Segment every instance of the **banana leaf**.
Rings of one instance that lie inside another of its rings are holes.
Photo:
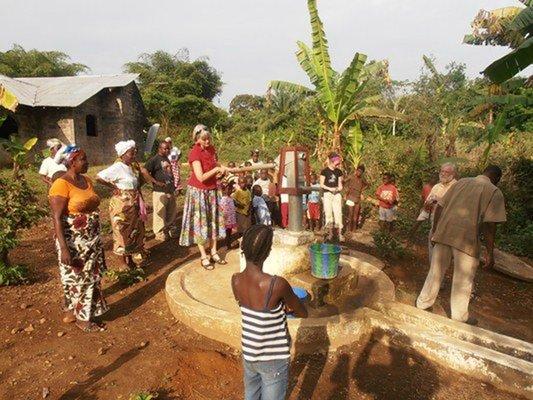
[[[15,112],[18,105],[18,101],[15,95],[6,89],[4,86],[0,85],[0,106],[5,108],[10,111]]]
[[[524,69],[533,63],[533,37],[530,37],[522,43],[518,48],[490,64],[483,72],[492,82],[501,83],[511,78]]]

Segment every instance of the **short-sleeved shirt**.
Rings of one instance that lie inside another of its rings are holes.
[[[380,186],[376,191],[376,195],[383,199],[389,201],[387,202],[379,200],[379,207],[387,209],[392,209],[399,200],[399,194],[397,189],[394,184],[384,184]]]
[[[46,157],[42,162],[39,170],[39,174],[47,177],[51,179],[56,172],[61,171],[66,171],[66,168],[64,164],[57,164],[52,157]]]
[[[324,185],[331,188],[337,188],[339,183],[339,179],[343,176],[343,172],[339,169],[337,168],[333,169],[333,170],[329,168],[324,168],[321,172],[321,176],[325,177],[324,181]]]
[[[248,190],[244,190],[237,188],[232,195],[232,197],[236,204],[236,212],[240,214],[248,216],[250,212],[251,196],[251,192]]]
[[[96,211],[100,203],[100,199],[94,190],[92,182],[89,178],[85,177],[87,184],[87,188],[83,189],[79,188],[66,180],[62,178],[56,179],[49,189],[49,197],[59,196],[68,199],[67,208],[69,215]]]
[[[432,222],[434,217],[434,213],[436,206],[437,202],[441,200],[449,189],[458,181],[454,179],[449,182],[450,183],[444,184],[439,182],[432,187],[430,192],[428,196],[426,197],[425,201],[429,203],[436,202],[430,207],[431,213],[431,220]]]
[[[361,195],[364,188],[368,185],[364,177],[359,177],[355,175],[350,175],[346,180],[343,186],[345,187],[346,191],[346,199],[354,202],[355,203],[360,203],[361,199]]]
[[[123,190],[134,190],[138,188],[139,182],[138,178],[131,167],[132,166],[127,165],[121,161],[118,161],[113,164],[107,168],[101,171],[97,175],[98,177],[107,182],[112,183],[120,189]]]
[[[479,237],[481,224],[485,222],[506,222],[506,214],[503,194],[486,176],[481,175],[474,178],[464,178],[459,180],[448,190],[446,194],[438,203],[443,209],[435,232],[432,239],[436,242],[451,246],[473,257],[479,257],[480,249]]]
[[[188,184],[194,187],[204,190],[211,190],[217,188],[217,179],[215,175],[203,182],[199,181],[194,173],[192,166],[194,161],[199,161],[203,172],[207,172],[217,167],[217,157],[215,149],[212,145],[204,148],[198,143],[194,145],[189,153],[188,161],[191,168],[191,173]]]
[[[154,179],[161,182],[165,182],[165,186],[160,186],[153,184],[153,192],[161,192],[170,194],[175,192],[174,179],[171,166],[170,161],[167,157],[157,154],[148,160],[145,164],[145,168]]]
[[[308,199],[307,199],[309,203],[320,203],[320,186],[317,184],[311,184],[311,187],[316,190],[311,191],[308,195]]]

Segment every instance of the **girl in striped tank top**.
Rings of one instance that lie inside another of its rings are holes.
[[[234,295],[240,307],[242,315],[242,343],[245,393],[245,400],[280,400],[286,397],[290,356],[290,339],[287,327],[286,314],[287,310],[291,310],[295,316],[303,318],[307,317],[307,311],[304,306],[294,294],[290,285],[284,278],[267,274],[262,271],[263,264],[270,253],[273,236],[273,230],[270,226],[262,225],[254,225],[244,232],[241,249],[246,259],[246,267],[243,272],[234,274],[232,278],[232,287]]]

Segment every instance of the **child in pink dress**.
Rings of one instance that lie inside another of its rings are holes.
[[[220,206],[224,215],[226,234],[226,245],[228,250],[231,249],[232,237],[232,233],[237,227],[237,223],[235,206],[234,201],[231,197],[233,190],[233,183],[228,183],[222,187],[223,195],[220,202]]]

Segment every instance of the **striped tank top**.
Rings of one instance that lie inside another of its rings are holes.
[[[267,361],[272,360],[285,359],[290,357],[290,339],[287,327],[286,314],[282,303],[281,302],[273,309],[267,309],[270,300],[276,276],[274,276],[271,281],[265,304],[264,311],[259,311],[253,310],[244,306],[240,305],[242,317],[242,346],[243,356],[246,361]]]

